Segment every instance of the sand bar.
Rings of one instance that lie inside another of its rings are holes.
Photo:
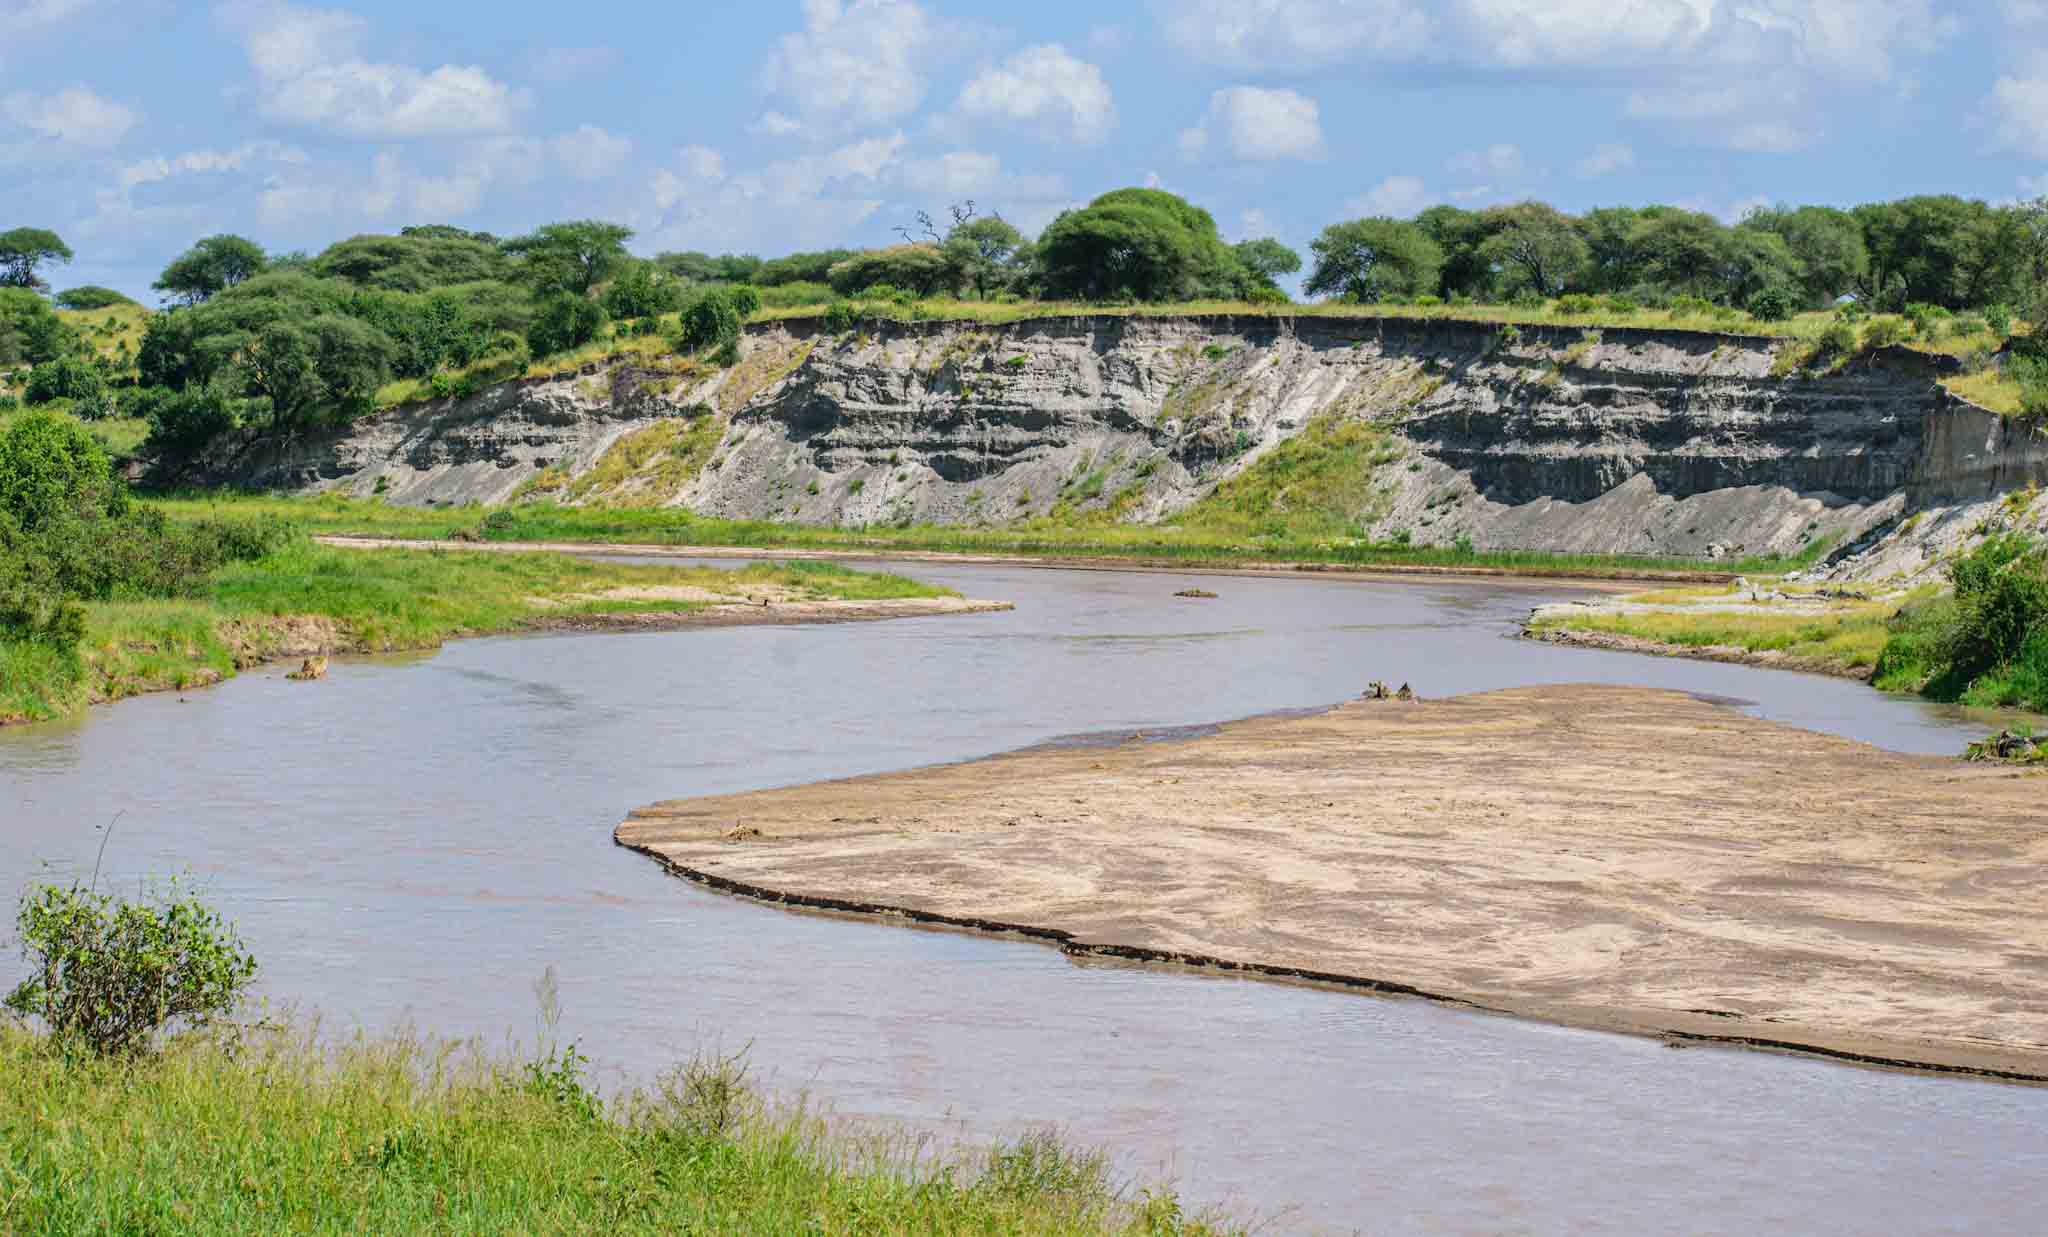
[[[1319,716],[1245,720],[1193,737],[1037,749],[975,762],[759,793],[661,803],[634,813],[616,837],[693,879],[744,895],[838,911],[890,914],[1039,936],[1073,952],[1226,967],[1440,999],[1572,1025],[1817,1052],[1868,1063],[2048,1082],[2048,775],[1908,755],[1758,720],[1678,692],[1614,687],[1544,687],[1420,703],[1356,701]]]

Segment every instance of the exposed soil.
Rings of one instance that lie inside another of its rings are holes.
[[[1817,1053],[1878,1065],[2048,1082],[2048,776],[1899,754],[1747,717],[1677,692],[1583,686],[1520,689],[1425,703],[1355,701],[1319,716],[1243,720],[1201,737],[1032,750],[959,765],[751,794],[663,803],[635,812],[615,836],[700,883],[773,902],[1028,933],[1073,952],[1219,967],[1427,997],[1575,1025]]]

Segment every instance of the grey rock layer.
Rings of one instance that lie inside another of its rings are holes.
[[[1191,506],[1320,418],[1368,420],[1386,431],[1382,461],[1351,499],[1353,533],[1493,548],[1690,556],[1797,552],[1820,541],[1870,570],[1923,571],[1940,549],[1930,532],[1961,512],[2048,479],[2048,437],[1954,398],[1937,384],[1943,359],[1890,348],[1824,377],[1799,373],[1774,341],[1676,331],[1526,327],[1399,319],[1102,316],[1044,318],[1000,326],[875,323],[836,337],[812,320],[773,324],[749,332],[742,364],[727,372],[678,374],[645,362],[617,362],[558,378],[507,383],[466,400],[420,404],[288,443],[226,442],[182,478],[304,492],[335,490],[411,503],[502,502],[545,468],[581,476],[629,432],[709,407],[721,418],[723,439],[705,467],[660,499],[709,515],[824,523],[988,523],[1119,499],[1122,519],[1155,522]]]

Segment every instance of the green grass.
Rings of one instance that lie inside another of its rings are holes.
[[[1535,628],[1601,632],[1628,636],[1685,648],[1731,647],[1753,652],[1773,652],[1830,665],[1844,672],[1874,670],[1889,638],[1887,622],[1897,609],[1896,605],[1849,605],[1825,614],[1765,614],[1670,611],[1575,616],[1538,622]]]
[[[606,597],[610,590],[694,588],[738,600],[770,592],[796,600],[868,600],[942,596],[950,592],[896,576],[809,562],[730,569],[610,564],[552,553],[483,553],[402,549],[354,550],[300,543],[255,562],[230,565],[214,574],[203,597],[188,601],[117,601],[90,605],[86,637],[76,657],[56,656],[42,646],[0,641],[0,720],[42,720],[76,713],[90,704],[149,691],[203,686],[276,655],[281,647],[316,645],[333,652],[427,649],[459,636],[523,630],[584,616],[630,613],[687,613],[707,602],[656,596]]]
[[[274,514],[297,520],[317,532],[433,541],[480,529],[487,513],[491,524],[481,535],[496,541],[725,547],[810,550],[958,552],[1220,566],[1277,562],[1338,567],[1425,567],[1543,575],[1639,578],[1671,574],[1700,574],[1722,579],[1735,575],[1785,572],[1812,560],[1816,546],[1797,557],[1708,560],[1679,557],[1572,555],[1517,551],[1465,551],[1450,547],[1319,539],[1297,530],[1278,537],[1244,533],[1242,513],[1230,506],[1195,516],[1195,525],[1112,524],[1099,509],[988,526],[829,527],[701,517],[679,508],[637,509],[566,507],[544,502],[497,508],[410,508],[332,495],[298,498],[220,494],[152,499],[173,516]],[[1334,468],[1308,488],[1337,483],[1343,470]],[[1287,493],[1286,485],[1275,482],[1272,492]],[[1262,500],[1244,498],[1254,511]]]
[[[105,418],[80,422],[93,437],[98,440],[112,458],[119,460],[131,458],[139,449],[149,433],[149,422],[136,418]],[[66,413],[70,412],[70,401],[64,400],[37,407]],[[0,430],[23,410],[8,411],[0,410]]]
[[[0,1028],[0,1232],[30,1234],[115,1233],[269,1234],[496,1233],[811,1233],[1206,1234],[1221,1230],[1183,1216],[1173,1194],[1118,1191],[1099,1156],[1073,1151],[1046,1134],[987,1151],[942,1157],[901,1137],[830,1133],[815,1115],[766,1107],[741,1089],[728,1103],[730,1069],[679,1073],[650,1088],[600,1104],[558,1054],[533,1065],[398,1037],[320,1049],[303,1036],[255,1030],[226,1043],[191,1039],[132,1063],[59,1054],[23,1029]]]

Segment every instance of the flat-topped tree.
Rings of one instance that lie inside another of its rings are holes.
[[[539,291],[588,295],[592,288],[606,280],[628,255],[624,244],[635,234],[631,228],[595,220],[550,223],[529,234],[501,242],[502,251],[520,261],[528,281]]]
[[[74,257],[73,252],[55,232],[46,229],[22,227],[0,233],[0,286],[20,287],[40,291],[47,291],[47,284],[40,276],[40,268],[50,264],[69,263]]]
[[[263,272],[269,263],[264,250],[254,242],[234,234],[219,234],[202,239],[168,265],[152,287],[167,297],[187,306],[198,304]]]

